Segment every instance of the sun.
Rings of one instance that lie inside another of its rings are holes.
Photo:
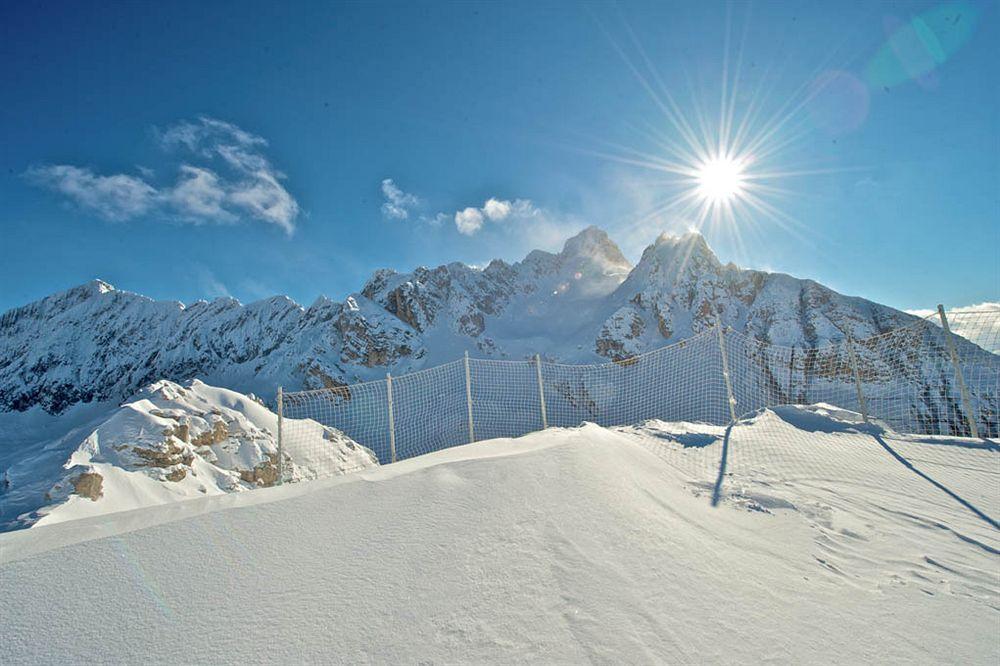
[[[745,184],[744,164],[741,160],[725,157],[714,157],[700,163],[696,169],[695,176],[698,195],[711,204],[721,204],[729,202],[737,198],[742,194]]]
[[[826,78],[810,79],[789,87],[772,73],[781,70],[781,63],[768,63],[758,68],[753,60],[745,67],[744,58],[750,15],[746,10],[741,37],[733,34],[732,16],[727,11],[719,84],[705,87],[684,69],[666,79],[639,41],[636,31],[625,21],[626,40],[619,41],[611,30],[604,33],[659,112],[651,119],[630,124],[642,143],[638,146],[598,136],[599,148],[574,145],[575,150],[653,172],[653,178],[640,177],[632,187],[642,194],[632,224],[644,228],[709,232],[730,242],[738,260],[750,262],[746,241],[759,242],[777,229],[806,239],[813,230],[785,208],[810,194],[810,188],[795,180],[857,170],[830,163],[831,155],[813,152],[811,121],[805,116],[826,84]],[[677,79],[686,73],[689,85],[686,92]]]

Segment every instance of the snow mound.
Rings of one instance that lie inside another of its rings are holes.
[[[108,415],[72,448],[42,497],[35,499],[41,505],[18,515],[15,525],[40,525],[181,500],[275,485],[278,480],[277,417],[255,398],[193,380],[183,386],[163,379],[150,385]],[[340,474],[379,464],[372,453],[336,430],[311,421],[295,422],[298,435],[295,448],[284,452],[283,476],[287,482]],[[31,479],[30,470],[16,470],[17,474]],[[9,482],[8,494],[18,489]]]
[[[186,502],[0,535],[0,662],[125,662],[444,663],[759,663],[998,663],[997,641],[1000,474],[995,443],[944,437],[905,437],[860,423],[851,415],[816,406],[763,411],[728,428],[651,421],[631,428],[604,429],[593,424],[471,444],[342,477]]]

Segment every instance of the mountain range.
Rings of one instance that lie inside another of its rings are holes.
[[[483,269],[455,263],[403,273],[378,269],[359,290],[338,303],[322,296],[306,308],[281,295],[245,305],[231,298],[194,302],[158,301],[94,280],[0,315],[0,529],[272,484],[277,480],[276,417],[268,408],[279,385],[288,390],[330,388],[424,369],[462,357],[516,360],[535,356],[563,363],[628,362],[633,356],[699,335],[719,323],[741,336],[789,350],[792,361],[751,360],[752,386],[776,392],[765,404],[817,402],[815,395],[780,388],[773,374],[816,376],[820,384],[854,388],[852,377],[836,354],[821,349],[848,336],[860,341],[919,322],[915,316],[860,298],[842,295],[814,281],[722,264],[699,233],[657,237],[634,267],[604,231],[592,226],[566,241],[559,254],[535,250],[515,264],[495,259]],[[934,432],[962,434],[965,426],[944,345],[922,333],[920,355],[905,344],[889,350],[858,346],[862,379],[876,390],[884,373],[909,377],[909,393],[889,396],[894,406]],[[329,425],[308,421],[303,449],[287,460],[286,478],[305,478],[378,464],[380,457]],[[997,396],[971,387],[979,418],[996,428]],[[552,397],[575,402],[578,387],[553,387],[567,394]],[[993,355],[958,337],[961,350]]]
[[[496,259],[483,269],[455,263],[403,273],[379,269],[359,290],[338,303],[322,296],[306,308],[281,295],[245,305],[230,297],[188,304],[153,300],[95,280],[0,315],[0,411],[22,411],[37,407],[55,415],[78,403],[121,401],[153,381],[198,379],[245,393],[273,396],[279,384],[290,390],[333,386],[409,372],[459,358],[465,350],[475,357],[514,359],[540,354],[545,358],[573,363],[618,360],[690,337],[718,322],[771,344],[808,349],[850,334],[859,339],[913,323],[912,315],[860,298],[844,296],[815,282],[721,263],[700,234],[658,237],[633,267],[605,232],[592,227],[569,239],[560,253],[534,251],[513,265]]]

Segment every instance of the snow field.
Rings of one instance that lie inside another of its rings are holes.
[[[591,425],[476,443],[333,479],[185,502],[0,535],[0,663],[121,662],[560,663],[720,663],[774,661],[782,663],[997,663],[999,538],[993,519],[1000,513],[998,453],[991,444],[953,438],[899,437],[856,422],[855,416],[821,406],[765,411],[731,429],[656,422],[610,430]]]

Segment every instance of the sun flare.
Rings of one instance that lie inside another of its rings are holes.
[[[805,238],[812,230],[793,214],[795,200],[810,195],[799,179],[851,171],[858,168],[832,166],[828,154],[812,152],[812,143],[805,140],[814,129],[808,114],[819,94],[830,85],[826,77],[812,75],[785,94],[776,95],[783,83],[778,77],[779,63],[744,62],[744,50],[750,11],[742,17],[743,31],[734,35],[732,15],[727,14],[719,85],[695,83],[689,75],[686,91],[680,80],[665,79],[629,24],[624,22],[625,39],[620,41],[612,30],[605,31],[612,46],[654,104],[659,114],[644,122],[634,123],[639,145],[598,137],[600,148],[574,147],[592,155],[653,172],[654,178],[638,177],[633,187],[643,195],[632,224],[643,228],[708,231],[731,242],[737,257],[747,262],[747,241],[757,243],[774,229]],[[822,74],[825,64],[816,71]]]
[[[745,182],[744,165],[742,161],[726,157],[715,157],[703,162],[698,166],[695,176],[699,195],[708,202],[713,204],[729,202],[740,196],[744,188]]]

